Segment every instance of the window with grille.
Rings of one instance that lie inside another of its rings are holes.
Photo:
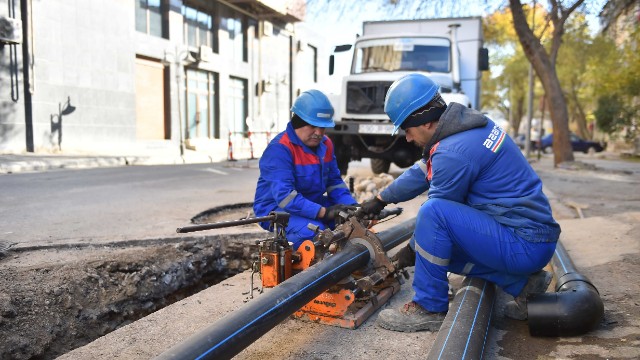
[[[234,10],[227,7],[221,7],[220,30],[221,37],[220,41],[225,50],[225,56],[229,56],[235,61],[239,61],[248,62],[247,35],[246,25],[247,23],[246,17]]]
[[[162,5],[161,0],[136,0],[135,19],[136,30],[146,34],[159,37],[163,37]]]
[[[214,52],[217,52],[217,38],[215,29],[214,16],[209,12],[183,5],[182,8],[182,12],[184,27],[184,42],[193,47],[198,47],[202,45],[208,46],[212,48]]]
[[[230,123],[229,126],[229,131],[234,134],[241,134],[246,137],[247,136],[248,126],[246,121],[248,110],[248,102],[247,81],[248,80],[236,77],[230,77],[230,86],[228,98],[228,106]]]
[[[203,138],[220,138],[220,131],[218,111],[218,74],[213,72],[190,69],[186,69],[186,81],[187,85],[186,94],[187,132],[186,136],[188,139]]]

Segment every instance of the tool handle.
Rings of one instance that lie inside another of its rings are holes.
[[[188,226],[181,227],[176,229],[176,233],[186,233],[207,230],[236,226],[255,223],[267,221],[271,221],[286,224],[289,218],[289,214],[284,212],[272,212],[268,216],[227,221],[215,223],[200,224],[196,225]]]
[[[376,219],[383,219],[390,216],[395,215],[399,215],[403,212],[403,208],[398,207],[398,208],[387,209],[383,209],[377,217],[376,215]]]

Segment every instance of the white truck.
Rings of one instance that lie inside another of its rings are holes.
[[[422,150],[406,142],[404,132],[390,137],[393,126],[384,111],[385,96],[390,86],[395,80],[408,73],[419,72],[429,76],[440,85],[440,91],[445,101],[461,103],[469,107],[479,109],[481,71],[488,69],[488,51],[484,47],[481,17],[449,18],[393,21],[372,21],[363,23],[363,35],[358,37],[353,46],[353,56],[350,74],[344,77],[341,92],[336,103],[336,128],[326,130],[335,145],[335,152],[341,173],[346,174],[350,161],[370,157],[373,173],[388,172],[391,162],[402,168],[410,166],[422,156]],[[340,45],[333,52],[347,51],[351,49],[351,45]],[[330,59],[329,73],[333,75],[335,63],[333,54]]]

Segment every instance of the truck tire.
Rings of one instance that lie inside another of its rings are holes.
[[[376,158],[372,158],[371,161],[371,168],[374,174],[387,173],[388,173],[390,166],[391,162],[389,160]]]

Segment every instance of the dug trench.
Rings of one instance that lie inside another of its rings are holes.
[[[252,267],[257,248],[256,241],[260,235],[253,224],[251,229],[242,229],[248,225],[239,226],[238,233],[221,236],[209,235],[133,241],[87,246],[73,245],[40,247],[0,253],[0,359],[52,359],[177,301]],[[250,207],[232,205],[226,208],[208,210],[194,217],[193,223],[219,222],[250,216]],[[247,283],[247,288],[238,290],[248,293],[252,285]]]

